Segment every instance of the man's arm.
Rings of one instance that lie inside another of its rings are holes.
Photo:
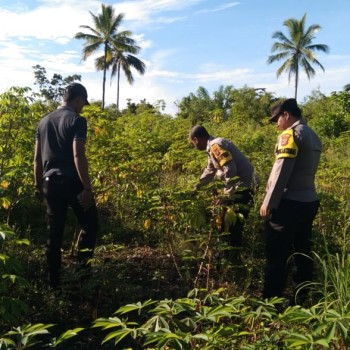
[[[82,196],[81,203],[84,208],[88,209],[93,203],[92,189],[91,182],[88,171],[88,163],[85,152],[85,144],[84,140],[78,139],[73,140],[73,147],[74,163],[80,179],[83,185],[84,189],[82,192]]]
[[[42,162],[41,149],[40,141],[38,138],[35,143],[34,158],[34,179],[35,189],[39,191],[41,194],[42,190],[42,186],[43,168]]]
[[[290,177],[293,171],[294,166],[295,162],[295,158],[282,158],[276,160],[270,175],[268,182],[267,191],[262,205],[260,209],[260,214],[262,217],[266,217],[271,209],[277,208],[279,204]]]
[[[285,129],[279,137],[275,150],[276,159],[268,181],[267,191],[262,205],[260,209],[260,215],[263,217],[267,217],[271,209],[277,209],[294,168],[300,145],[300,141],[295,140],[293,129]]]
[[[203,186],[211,182],[215,176],[217,170],[211,160],[209,156],[208,158],[208,163],[201,176],[200,177],[199,182],[195,185],[196,189],[198,189]]]

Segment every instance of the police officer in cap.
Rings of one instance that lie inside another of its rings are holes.
[[[319,201],[315,188],[315,176],[319,163],[322,147],[320,139],[311,128],[307,126],[301,115],[301,112],[294,98],[289,98],[279,103],[272,108],[271,122],[275,122],[282,132],[279,136],[275,149],[275,161],[268,180],[265,197],[260,209],[260,215],[265,219],[266,259],[265,277],[263,293],[264,299],[276,296],[282,297],[287,277],[287,262],[290,256],[294,253],[296,268],[294,280],[298,285],[312,280],[313,270],[313,263],[310,257],[312,226],[319,207]],[[296,296],[305,294],[306,289],[300,289],[294,296],[293,303]]]
[[[258,179],[253,166],[246,156],[231,142],[225,138],[211,136],[204,126],[196,125],[191,129],[190,136],[191,143],[199,150],[208,152],[208,162],[206,167],[200,177],[199,181],[195,186],[196,190],[208,184],[217,176],[224,184],[224,193],[228,199],[221,203],[226,209],[231,206],[235,206],[236,214],[241,214],[246,220],[253,202],[253,192],[258,183]],[[231,246],[236,248],[242,246],[242,233],[244,225],[244,220],[238,218],[228,229],[230,233],[229,237]],[[233,259],[238,252],[237,251],[231,256]]]

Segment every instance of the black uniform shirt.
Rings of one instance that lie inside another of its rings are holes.
[[[43,176],[46,177],[54,174],[59,175],[63,175],[71,177],[78,177],[74,161],[73,152],[73,140],[83,140],[85,143],[87,131],[87,122],[85,118],[78,115],[68,107],[62,106],[44,117],[40,122],[37,129],[36,139],[40,140],[43,171]]]

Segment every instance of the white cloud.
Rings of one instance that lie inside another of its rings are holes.
[[[222,4],[224,5],[219,6],[213,10],[213,12],[217,12],[225,10],[235,6],[239,5],[239,2],[230,2],[232,3]]]
[[[114,3],[114,7],[118,13],[125,13],[125,21],[130,21],[132,27],[135,31],[147,25],[153,24],[164,25],[186,20],[188,16],[171,16],[170,13],[187,9],[202,2],[202,0],[140,0],[138,1],[119,1]]]
[[[22,37],[24,38],[29,37],[44,40],[50,40],[62,44],[68,43],[79,29],[80,24],[90,21],[88,11],[66,5],[62,3],[59,7],[45,6],[41,6],[27,12],[20,13],[12,12],[8,10],[0,9],[0,39]]]
[[[192,77],[202,83],[209,82],[213,81],[220,82],[223,84],[227,84],[232,85],[234,81],[242,81],[246,79],[246,78],[252,71],[251,69],[243,68],[241,69],[225,70],[221,70],[209,73],[202,73],[194,74]]]
[[[240,4],[239,2],[231,2],[229,3],[220,5],[220,6],[215,7],[211,9],[203,9],[198,11],[197,10],[195,14],[200,14],[207,13],[218,12],[229,9],[230,8],[234,7]]]
[[[139,47],[143,50],[145,50],[152,47],[152,41],[145,39],[145,35],[143,34],[135,34],[134,33],[133,38],[136,42]]]
[[[155,22],[164,24],[168,24],[180,21],[183,21],[187,19],[189,17],[182,16],[180,17],[158,17],[155,21]]]

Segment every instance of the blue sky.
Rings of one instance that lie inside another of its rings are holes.
[[[131,86],[123,80],[121,84],[120,105],[124,107],[129,97],[136,103],[145,98],[150,104],[162,99],[166,102],[166,112],[176,114],[176,103],[202,85],[211,93],[223,85],[231,85],[237,88],[244,87],[264,88],[278,96],[293,96],[294,90],[293,81],[289,85],[286,73],[277,79],[276,74],[279,63],[270,65],[266,63],[273,42],[272,35],[275,30],[286,32],[283,21],[291,17],[299,19],[307,12],[307,25],[320,24],[322,28],[317,34],[314,43],[327,44],[330,48],[330,54],[318,53],[317,57],[326,69],[325,73],[318,69],[316,76],[310,81],[302,74],[299,89],[299,102],[316,89],[327,95],[334,91],[342,90],[344,85],[350,83],[350,1],[345,0],[174,0],[132,0],[126,1],[104,1],[113,5],[117,13],[126,14],[120,30],[130,29],[142,50],[138,57],[146,63],[147,71],[143,77],[134,71],[135,83]],[[82,74],[82,82],[87,88],[91,100],[101,99],[102,73],[95,72],[93,57],[85,62],[81,60],[82,41],[73,39],[75,33],[82,30],[79,25],[92,25],[90,11],[96,14],[100,11],[101,2],[92,0],[0,0],[0,64],[2,75],[0,82],[0,93],[12,86],[29,86],[36,90],[32,66],[38,64],[46,68],[48,78],[54,73],[65,75]],[[108,75],[106,97],[107,104],[116,101],[116,80],[111,83]]]

